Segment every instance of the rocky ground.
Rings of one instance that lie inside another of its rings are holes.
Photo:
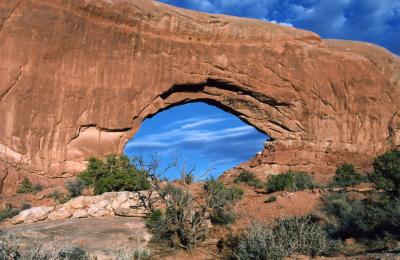
[[[59,245],[73,245],[80,246],[86,249],[93,255],[104,257],[109,253],[118,249],[128,249],[145,248],[151,237],[146,228],[143,218],[125,217],[105,217],[103,218],[79,219],[71,219],[55,221],[49,221],[31,224],[23,224],[10,227],[4,228],[0,234],[0,238],[4,238],[9,234],[18,237],[24,247],[32,247],[37,244],[41,246],[46,244],[50,244],[55,242]]]

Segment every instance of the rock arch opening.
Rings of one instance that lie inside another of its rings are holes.
[[[177,159],[196,169],[197,177],[204,177],[204,173],[209,171],[209,175],[216,177],[235,166],[248,161],[263,150],[265,142],[269,140],[268,136],[249,124],[244,122],[237,116],[220,108],[211,102],[195,101],[187,103],[175,105],[159,112],[144,120],[139,129],[131,140],[125,145],[124,153],[130,156],[141,156],[148,158],[156,154],[161,159],[162,167],[172,160]],[[176,170],[172,170],[167,173],[169,179],[179,178],[179,174]]]

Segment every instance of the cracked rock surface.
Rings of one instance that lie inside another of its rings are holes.
[[[60,184],[84,168],[86,160],[91,156],[104,156],[111,153],[120,153],[144,119],[168,107],[194,101],[204,101],[236,115],[272,138],[263,151],[247,164],[263,176],[289,169],[312,172],[320,180],[328,179],[340,163],[349,162],[360,168],[368,168],[374,156],[400,145],[400,58],[382,48],[366,43],[322,39],[314,33],[260,21],[219,15],[211,15],[188,11],[148,0],[1,0],[0,5],[0,193],[13,194],[25,176],[35,183],[51,186]]]

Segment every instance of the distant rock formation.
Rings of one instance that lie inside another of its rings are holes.
[[[250,163],[263,175],[289,169],[313,172],[321,180],[329,178],[339,163],[350,162],[361,168],[367,168],[374,156],[400,145],[400,58],[384,49],[367,43],[326,40],[311,32],[250,19],[198,13],[147,0],[1,0],[0,5],[0,193],[13,194],[24,177],[48,186],[59,184],[85,167],[85,161],[91,156],[104,156],[111,153],[120,153],[144,119],[168,107],[193,101],[203,101],[221,108],[239,117],[271,137],[263,152]]]

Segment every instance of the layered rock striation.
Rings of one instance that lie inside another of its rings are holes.
[[[384,49],[367,43],[330,40],[324,40],[314,33],[256,20],[191,12],[148,0],[1,0],[0,5],[0,193],[15,194],[17,185],[26,176],[34,182],[55,185],[84,168],[86,160],[90,157],[122,152],[124,146],[134,135],[143,120],[168,107],[194,101],[203,101],[221,108],[237,116],[272,137],[262,152],[250,164],[265,175],[289,169],[313,172],[321,179],[329,178],[337,165],[346,161],[362,168],[367,168],[375,155],[400,146],[399,94],[400,90],[400,58]]]

